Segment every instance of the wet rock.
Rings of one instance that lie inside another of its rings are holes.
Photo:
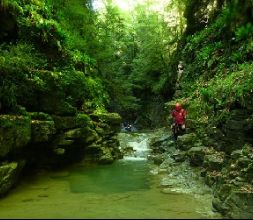
[[[132,149],[134,148],[130,146],[127,146],[121,149],[121,150],[124,155],[129,156],[133,156],[135,154],[136,150]]]
[[[167,135],[163,135],[160,137],[158,137],[151,139],[150,143],[150,147],[153,149],[154,148],[160,148],[164,142],[166,142],[170,140],[171,140],[171,135],[165,134]]]
[[[109,164],[113,163],[113,162],[115,159],[112,154],[112,150],[109,148],[99,148],[102,150],[99,157],[98,162],[101,164]]]

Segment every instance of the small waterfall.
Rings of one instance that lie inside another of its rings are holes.
[[[123,160],[147,160],[147,157],[150,151],[149,146],[149,137],[147,134],[137,133],[121,133],[119,136],[120,145],[121,151],[122,149],[124,153],[124,157]]]

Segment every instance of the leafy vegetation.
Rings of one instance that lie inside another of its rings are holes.
[[[150,103],[165,102],[171,100],[176,90],[181,92],[175,97],[182,101],[198,115],[200,111],[213,115],[220,110],[234,108],[235,105],[245,108],[251,104],[253,38],[252,11],[252,1],[247,1],[243,4],[236,0],[230,2],[223,0],[187,1],[168,1],[160,11],[152,9],[158,2],[146,1],[141,4],[137,4],[130,15],[121,9],[111,0],[104,1],[104,9],[100,11],[93,10],[92,1],[86,0],[79,0],[72,2],[65,0],[54,1],[30,0],[0,0],[0,26],[3,27],[0,32],[0,113],[6,113],[19,111],[20,105],[26,107],[28,111],[37,111],[43,109],[52,113],[54,108],[59,110],[53,113],[65,114],[62,108],[73,109],[69,112],[83,111],[87,113],[108,111],[115,111],[126,117],[135,120],[138,115],[149,115]],[[179,76],[178,64],[182,64],[183,68]],[[58,103],[58,107],[52,103]],[[46,107],[51,104],[52,108]]]

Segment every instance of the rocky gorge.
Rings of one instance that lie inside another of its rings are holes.
[[[203,184],[209,186],[212,191],[213,197],[212,202],[213,210],[221,213],[224,218],[240,218],[238,219],[250,218],[253,216],[252,209],[253,206],[252,201],[252,177],[253,153],[251,144],[246,144],[239,149],[234,149],[230,145],[230,153],[227,153],[217,148],[208,146],[207,143],[214,141],[216,145],[220,146],[218,140],[215,141],[206,135],[204,140],[199,139],[195,132],[190,132],[182,136],[179,136],[176,142],[172,141],[168,129],[161,129],[156,137],[153,138],[150,144],[153,154],[150,158],[154,163],[158,165],[158,172],[166,173],[166,181],[165,185],[170,186],[177,184],[186,186],[195,184],[196,189],[199,188],[197,184],[193,183],[194,177],[192,176],[180,182],[180,176],[189,169],[193,169],[196,170],[195,178],[201,178]],[[175,175],[175,167],[179,168]],[[187,191],[187,186],[183,188]],[[206,142],[207,138],[210,141]]]
[[[119,1],[109,0],[0,0],[0,203],[0,214],[10,217],[10,205],[14,213],[19,208],[20,215],[25,217],[24,207],[39,207],[46,204],[49,217],[87,216],[97,217],[103,213],[113,216],[114,210],[107,211],[113,207],[123,217],[133,210],[131,217],[149,218],[162,210],[161,218],[167,216],[170,210],[175,217],[186,216],[189,212],[194,216],[202,216],[199,210],[195,213],[195,202],[207,200],[208,206],[210,201],[214,211],[222,214],[222,218],[253,218],[253,211],[253,82],[253,0],[235,0],[205,0],[165,1],[147,0],[130,10],[122,9]],[[170,113],[176,103],[180,103],[188,112],[186,120],[187,131],[176,142],[172,141],[170,127],[172,120]],[[162,179],[158,188],[152,186],[145,158],[135,158],[139,149],[143,153],[143,147],[152,151],[147,157],[155,166],[150,174]],[[65,210],[64,214],[55,212],[54,207],[60,201]],[[122,134],[121,122],[131,125]],[[95,195],[87,193],[86,189],[100,191]],[[36,187],[29,178],[38,178]],[[103,1],[103,10],[96,8]],[[102,199],[106,209],[99,205]],[[137,185],[131,184],[131,176]],[[125,156],[131,156],[126,163]],[[186,207],[189,200],[192,207]],[[21,182],[28,176],[27,182]],[[115,204],[111,205],[111,196]],[[110,195],[105,198],[105,191]],[[173,198],[177,203],[174,208]],[[132,148],[137,145],[138,151]],[[172,202],[167,200],[171,195]],[[202,204],[197,208],[206,206]],[[129,0],[126,5],[131,5]]]
[[[117,113],[105,113],[88,115],[83,113],[70,116],[55,115],[51,115],[41,112],[32,112],[25,115],[1,115],[0,120],[0,155],[1,159],[0,174],[0,192],[1,196],[5,195],[18,181],[24,170],[38,168],[48,168],[52,169],[61,167],[72,162],[76,162],[82,159],[104,164],[111,163],[115,160],[121,158],[122,155],[118,148],[119,142],[116,137],[118,131],[120,126],[121,118]]]

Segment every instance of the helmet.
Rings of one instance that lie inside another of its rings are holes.
[[[175,108],[178,112],[179,111],[182,109],[182,105],[180,103],[176,103]]]

